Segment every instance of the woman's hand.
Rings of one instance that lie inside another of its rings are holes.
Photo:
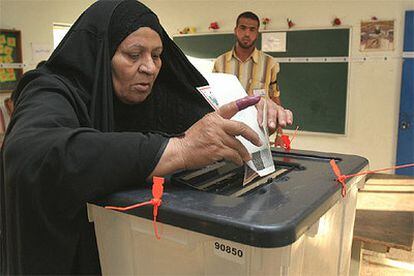
[[[278,105],[270,99],[266,98],[262,98],[257,105],[258,113],[258,124],[262,127],[264,122],[262,122],[263,118],[263,113],[265,102],[266,100],[267,110],[267,124],[269,132],[269,135],[274,133],[278,126],[284,127],[293,123],[293,114],[290,110],[286,109],[279,105]]]
[[[223,159],[231,161],[240,166],[245,162],[252,158],[243,144],[235,137],[240,135],[257,146],[261,146],[261,142],[257,133],[244,123],[230,120],[237,112],[241,110],[257,103],[261,97],[246,97],[244,98],[224,105],[215,112],[210,113],[206,115],[185,132],[185,136],[171,138],[158,164],[150,176],[157,175],[162,176],[173,172],[180,169],[193,169],[202,167]]]

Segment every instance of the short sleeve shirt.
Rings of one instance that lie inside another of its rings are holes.
[[[265,90],[266,94],[274,101],[278,104],[281,104],[279,99],[280,93],[277,82],[277,75],[279,71],[279,64],[270,56],[255,48],[251,55],[243,63],[236,55],[234,49],[219,56],[216,60],[214,65],[213,72],[227,73],[236,75],[244,88],[249,95],[254,95],[256,91],[261,90],[261,91]]]

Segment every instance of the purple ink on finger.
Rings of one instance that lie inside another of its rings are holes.
[[[261,96],[249,96],[245,97],[236,101],[236,104],[239,110],[240,111],[250,106],[254,105],[260,101]]]

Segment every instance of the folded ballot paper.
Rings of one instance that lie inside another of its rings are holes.
[[[275,169],[272,157],[267,129],[267,125],[263,128],[260,127],[257,121],[257,110],[255,106],[251,106],[237,113],[232,119],[233,120],[243,122],[252,128],[259,136],[262,142],[262,146],[258,147],[252,144],[252,143],[240,136],[237,137],[246,148],[252,156],[252,160],[248,161],[245,169],[244,186],[258,175],[262,177],[275,171]],[[198,87],[198,90],[216,111],[220,106],[247,96],[246,92],[240,83],[236,76],[230,74],[214,73],[203,74],[209,84],[208,86]],[[263,121],[266,122],[266,118],[267,112],[263,112],[264,116]]]

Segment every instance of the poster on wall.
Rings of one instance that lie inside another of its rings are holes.
[[[286,32],[266,32],[262,33],[262,50],[266,52],[286,52]]]
[[[366,51],[390,51],[394,50],[394,20],[381,21],[377,20],[373,20],[371,21],[362,21],[361,24],[360,50],[365,52]]]
[[[16,30],[10,30],[0,29],[0,89],[0,93],[10,93],[16,86],[18,81],[24,72],[21,68],[17,68],[13,65],[17,63],[22,63],[21,38],[21,32]]]
[[[32,53],[32,59],[33,63],[38,64],[39,62],[47,60],[50,56],[52,52],[52,50],[49,44],[43,44],[31,43]]]

